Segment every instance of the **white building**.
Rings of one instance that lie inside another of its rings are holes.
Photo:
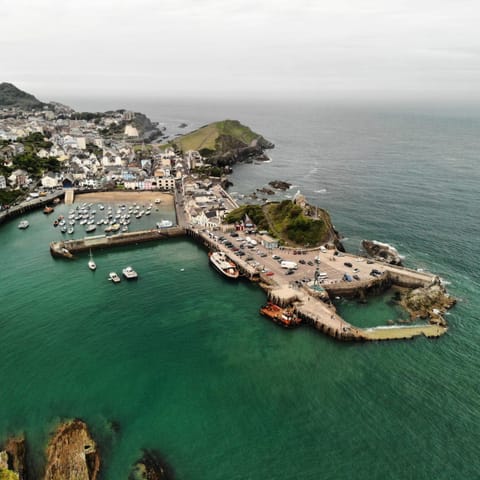
[[[59,179],[56,174],[50,172],[46,174],[41,178],[41,183],[44,188],[54,188],[58,187],[59,183]]]

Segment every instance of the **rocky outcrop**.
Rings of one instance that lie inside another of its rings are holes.
[[[397,250],[389,244],[383,243],[377,241],[363,240],[362,242],[362,246],[369,256],[373,257],[377,260],[385,262],[389,264],[396,265],[402,265],[402,260]]]
[[[100,458],[96,444],[89,434],[87,426],[83,421],[76,419],[61,425],[50,441],[47,450],[47,462],[44,480],[96,480],[97,478],[100,466]]]
[[[173,480],[173,475],[169,466],[162,460],[157,452],[150,450],[144,450],[142,458],[133,466],[133,470],[129,476],[129,480]]]
[[[25,441],[24,437],[13,437],[7,440],[4,446],[4,450],[0,452],[0,479],[5,480],[27,480],[26,453]]]
[[[273,195],[276,193],[273,190],[266,187],[263,187],[258,189],[255,191],[269,195]]]
[[[269,182],[269,185],[273,188],[285,191],[289,189],[291,186],[291,184],[287,182],[278,180],[274,180]]]
[[[403,295],[400,303],[410,314],[411,319],[422,318],[428,318],[431,323],[438,323],[444,325],[446,324],[442,316],[445,312],[455,304],[456,300],[448,294],[443,286],[439,282],[427,287],[414,289]]]

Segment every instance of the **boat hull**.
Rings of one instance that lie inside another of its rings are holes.
[[[216,253],[212,253],[209,257],[210,263],[213,267],[218,272],[227,278],[232,279],[238,279],[239,273],[235,265],[231,261],[228,268],[223,268],[221,261],[216,258]]]
[[[268,303],[260,308],[260,313],[264,316],[268,318],[279,325],[285,328],[292,328],[301,325],[301,319],[294,314],[290,308],[282,308],[272,303]]]

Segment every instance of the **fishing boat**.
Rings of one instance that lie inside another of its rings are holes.
[[[54,212],[54,208],[49,206],[47,206],[43,209],[43,213],[46,214],[50,214]]]
[[[18,224],[18,228],[21,229],[25,229],[29,227],[29,222],[27,220],[23,220]]]
[[[301,321],[299,317],[295,315],[292,308],[283,308],[271,302],[269,302],[260,308],[260,313],[273,321],[278,324],[282,326],[287,328],[294,327],[300,325]]]
[[[94,224],[89,224],[86,228],[86,230],[85,228],[86,233],[90,233],[96,230],[96,225]]]
[[[138,274],[130,265],[122,270],[122,273],[125,278],[129,280],[138,278]]]
[[[110,272],[109,275],[108,279],[114,283],[118,283],[122,280],[121,279],[117,274],[116,272]]]
[[[214,252],[209,254],[210,262],[215,269],[220,273],[229,278],[234,279],[239,278],[239,273],[237,268],[235,264],[222,252]]]
[[[93,259],[93,256],[91,250],[90,251],[90,258],[88,262],[88,265],[89,269],[93,271],[96,270],[96,265]]]

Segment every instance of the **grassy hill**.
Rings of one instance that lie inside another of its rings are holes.
[[[227,223],[234,223],[243,219],[246,213],[254,222],[259,230],[267,230],[273,235],[283,241],[283,243],[292,246],[318,246],[332,240],[336,237],[329,214],[324,209],[315,209],[315,218],[305,214],[304,210],[290,200],[286,200],[278,203],[270,203],[262,206],[254,205],[244,205],[229,213],[226,218]]]
[[[29,109],[33,109],[42,108],[45,104],[37,99],[32,95],[25,92],[19,89],[12,84],[4,82],[5,83],[0,83],[0,107],[19,107]]]
[[[183,152],[190,150],[196,150],[206,157],[216,154],[221,154],[235,148],[242,148],[247,147],[255,140],[262,136],[254,132],[248,127],[235,120],[225,120],[212,123],[202,127],[192,132],[175,139],[174,143],[175,147]]]

